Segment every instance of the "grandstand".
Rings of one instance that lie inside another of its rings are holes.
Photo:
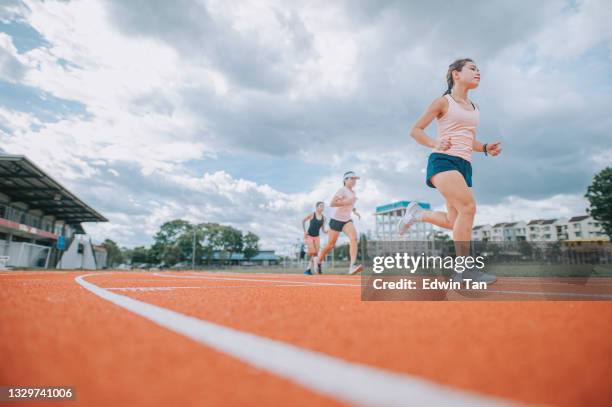
[[[83,222],[107,222],[106,218],[90,207],[52,178],[25,156],[0,154],[0,267],[27,268],[37,267],[44,268],[53,268],[68,264],[77,268],[95,269],[104,267],[101,261],[106,257],[100,253],[96,254],[90,240],[84,236]]]

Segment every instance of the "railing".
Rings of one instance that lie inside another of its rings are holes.
[[[49,232],[59,234],[54,229],[53,221],[51,221],[42,217],[30,214],[26,212],[4,204],[0,204],[0,217],[11,221],[26,225]]]

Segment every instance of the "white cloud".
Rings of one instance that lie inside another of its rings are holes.
[[[21,18],[44,36],[48,45],[18,55],[10,37],[0,33],[0,76],[61,98],[82,103],[88,114],[63,117],[50,124],[31,114],[0,106],[0,141],[7,152],[25,154],[78,193],[92,197],[91,204],[110,218],[112,223],[88,227],[97,238],[111,234],[124,244],[147,243],[162,222],[175,218],[224,222],[259,233],[267,247],[285,247],[299,237],[299,221],[319,199],[327,202],[340,184],[339,176],[349,168],[364,175],[358,186],[358,206],[365,218],[357,225],[363,232],[373,228],[375,206],[401,199],[418,199],[442,207],[439,193],[423,185],[427,151],[407,136],[414,120],[444,88],[445,67],[456,54],[474,54],[483,71],[483,83],[475,95],[483,111],[482,139],[502,136],[507,149],[497,162],[474,162],[483,204],[479,206],[478,222],[580,214],[585,203],[574,192],[585,177],[564,184],[551,181],[569,161],[585,174],[612,160],[603,146],[610,129],[605,95],[584,88],[579,69],[557,62],[562,59],[573,62],[593,47],[610,41],[609,12],[604,2],[582,2],[575,11],[561,12],[564,2],[541,2],[528,8],[483,2],[478,9],[490,18],[475,17],[471,11],[449,10],[438,3],[320,2],[235,2],[213,1],[182,4],[87,1],[26,1],[27,8],[13,9],[11,18]],[[189,163],[204,163],[221,153],[231,161],[235,151],[287,156],[330,171],[300,193],[289,193],[273,185],[290,169],[280,167],[269,182],[258,182],[231,173],[230,169],[194,171]],[[551,173],[523,183],[525,165],[537,162]],[[457,28],[448,21],[471,23],[474,29]],[[610,59],[597,61],[609,68]],[[23,69],[15,74],[15,60]]]
[[[578,195],[558,194],[544,199],[537,200],[533,200],[512,196],[503,199],[499,204],[478,206],[475,224],[492,224],[500,222],[519,221],[528,221],[536,219],[568,218],[574,216],[585,215],[588,202],[582,195]]]
[[[612,19],[612,9],[609,2],[604,0],[582,0],[577,2],[576,7],[562,14],[553,16],[552,21],[546,25],[533,41],[537,44],[538,53],[542,56],[557,59],[566,59],[580,56],[591,48],[600,44],[606,44],[612,52],[612,27],[609,23]]]
[[[29,132],[32,125],[40,125],[41,123],[39,119],[35,116],[27,113],[6,109],[0,106],[0,123],[9,129],[11,129],[11,135],[5,133],[0,129],[0,135],[2,132],[6,138],[11,136],[16,139],[22,137]]]
[[[597,165],[602,167],[605,166],[612,166],[612,149],[602,149],[592,157],[592,159]]]

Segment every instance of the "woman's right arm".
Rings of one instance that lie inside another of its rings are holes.
[[[433,149],[446,150],[450,147],[450,140],[446,139],[437,140],[430,137],[425,133],[425,130],[436,117],[440,117],[445,114],[448,108],[448,102],[443,96],[435,100],[428,108],[422,116],[415,123],[411,131],[411,136],[420,144]]]
[[[345,193],[343,188],[340,188],[336,193],[332,199],[330,203],[330,207],[337,207],[344,206],[350,204],[350,203]]]
[[[345,200],[344,196],[336,195],[332,198],[332,199],[329,206],[332,207],[337,207],[344,206],[345,202],[343,201]]]

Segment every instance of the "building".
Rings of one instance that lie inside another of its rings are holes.
[[[491,241],[500,242],[505,240],[504,237],[504,229],[505,223],[498,223],[494,225],[493,225],[491,229]]]
[[[586,240],[609,240],[601,227],[601,224],[588,215],[576,216],[569,219],[538,219],[532,220],[527,223],[523,222],[506,222],[498,223],[492,226],[486,225],[479,225],[474,227],[472,233],[472,239],[476,241],[520,241],[524,240],[532,242],[546,242]]]
[[[540,225],[540,241],[558,241],[557,228],[558,224],[564,222],[553,218],[548,220],[543,220]]]
[[[598,240],[606,237],[605,233],[601,227],[601,224],[588,215],[584,215],[582,216],[576,216],[569,219],[566,226],[567,239],[571,240],[592,239]]]
[[[536,220],[532,220],[527,223],[527,240],[530,241],[540,241],[541,239],[541,225],[543,221],[544,223],[544,219],[534,219]]]
[[[490,241],[492,236],[492,226],[488,225],[478,225],[473,228],[472,233],[472,240],[477,241]]]
[[[519,221],[517,222],[506,223],[504,226],[504,241],[526,241],[526,229],[527,225],[526,222]]]
[[[73,264],[79,266],[73,268],[100,268],[104,265],[84,260],[90,255],[95,260],[94,248],[90,241],[84,238],[83,222],[104,222],[108,220],[83,202],[24,156],[0,154],[0,256],[4,266],[29,268],[34,267],[49,268],[64,264]]]
[[[397,225],[400,219],[403,217],[407,207],[411,201],[400,201],[376,207],[375,220],[375,236],[377,240],[384,241],[397,241],[401,240],[418,241],[433,241],[434,237],[432,224],[424,222],[418,222],[411,227],[403,236],[398,235]],[[424,209],[431,209],[430,203],[417,202]]]

